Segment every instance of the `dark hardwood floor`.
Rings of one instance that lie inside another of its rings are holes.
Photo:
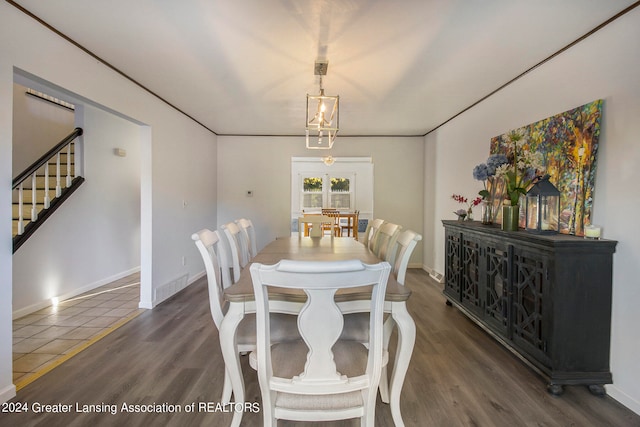
[[[11,402],[29,411],[20,413],[0,413],[0,426],[224,426],[229,424],[232,415],[215,406],[220,399],[224,369],[216,330],[210,316],[205,281],[200,280],[153,310],[146,312],[20,391]],[[441,287],[420,270],[409,270],[406,282],[413,294],[409,302],[409,309],[417,324],[416,345],[402,395],[402,411],[406,426],[640,426],[640,417],[608,397],[595,397],[584,387],[566,387],[563,397],[554,397],[547,393],[544,380],[454,308],[446,306]],[[255,374],[242,357],[248,402],[260,402],[260,394]],[[182,412],[155,413],[123,412],[122,405],[176,405]],[[376,410],[376,426],[393,426],[389,407],[379,401]],[[334,423],[302,423],[280,422],[279,426],[357,426],[359,422],[351,420]],[[261,413],[246,412],[243,419],[243,426],[262,426]],[[39,406],[50,411],[66,409],[61,405],[71,405],[71,413],[36,412]],[[76,404],[81,411],[86,404],[104,412],[77,413]],[[211,402],[211,412],[200,410],[207,402]],[[195,403],[195,412],[187,413],[191,403]],[[111,404],[116,406],[115,415],[109,413]]]

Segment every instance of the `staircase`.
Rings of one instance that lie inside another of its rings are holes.
[[[83,134],[82,128],[77,128],[13,180],[12,208],[13,249],[14,253],[59,206],[85,181],[79,174],[79,170],[76,166],[76,138]]]

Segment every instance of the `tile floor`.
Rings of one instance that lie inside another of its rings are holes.
[[[59,364],[64,360],[70,357],[143,311],[138,308],[140,289],[139,283],[140,273],[136,273],[65,301],[60,302],[57,307],[51,306],[13,321],[13,380],[18,389]]]

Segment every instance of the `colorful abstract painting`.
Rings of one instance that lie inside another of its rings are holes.
[[[591,223],[593,200],[602,109],[602,100],[597,100],[592,102],[526,126],[520,129],[527,140],[524,149],[538,151],[543,154],[545,170],[537,171],[538,175],[549,174],[551,182],[557,187],[561,194],[560,207],[559,229],[561,233],[576,235],[580,236],[584,235],[584,226]],[[501,153],[510,156],[511,144],[507,144],[507,134],[491,138],[490,154]],[[524,228],[524,197],[521,197],[520,226]]]

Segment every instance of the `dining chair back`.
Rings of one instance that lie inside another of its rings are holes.
[[[255,356],[262,399],[263,426],[275,425],[277,418],[304,421],[320,421],[361,418],[361,425],[374,427],[376,392],[382,369],[382,319],[386,286],[391,267],[387,262],[371,265],[363,264],[360,260],[337,261],[303,261],[283,260],[273,265],[252,264],[250,269],[256,301],[257,335],[257,348]],[[268,292],[269,287],[274,287],[304,290],[308,298],[298,314],[298,329],[302,339],[291,342],[274,344],[270,334],[270,303]],[[343,315],[333,298],[339,289],[370,285],[372,291],[369,310],[370,334],[366,345],[358,342],[339,340],[344,322]]]
[[[236,222],[240,228],[243,233],[243,236],[248,249],[249,255],[249,261],[255,257],[257,253],[257,245],[256,238],[255,229],[251,220],[244,218],[236,220]]]
[[[373,237],[373,242],[370,247],[374,254],[380,259],[392,262],[392,254],[396,240],[402,228],[402,226],[393,223],[385,222],[380,227]]]
[[[218,329],[222,322],[224,315],[224,305],[222,275],[219,256],[225,251],[220,250],[221,241],[218,232],[207,229],[202,229],[191,236],[204,262],[208,285],[209,302],[211,314],[215,325]]]
[[[345,216],[341,216],[340,219],[341,235],[345,235],[345,230],[348,237],[353,236],[358,241],[358,232],[359,210],[356,210],[353,214],[349,214]]]
[[[323,230],[323,235],[328,232],[333,235],[337,237],[341,237],[341,227],[339,222],[340,218],[340,214],[337,210],[324,212],[323,208],[323,215],[331,219],[331,223],[324,223],[322,228]]]
[[[299,236],[306,235],[313,237],[322,237],[324,232],[325,225],[329,225],[333,223],[334,219],[326,215],[316,214],[304,214],[303,217],[298,217],[298,222]]]
[[[411,230],[405,230],[400,233],[396,241],[395,248],[393,255],[393,272],[395,275],[398,282],[403,285],[405,280],[406,272],[408,265],[409,259],[418,241],[422,240],[422,236],[419,234]]]
[[[247,245],[240,228],[235,222],[231,222],[224,224],[220,227],[225,236],[229,248],[231,265],[233,273],[233,283],[237,282],[239,279],[241,271],[249,262],[249,254]]]
[[[373,244],[375,235],[380,227],[385,221],[381,219],[374,219],[369,221],[366,229],[362,239],[362,243],[370,249],[372,249]]]

